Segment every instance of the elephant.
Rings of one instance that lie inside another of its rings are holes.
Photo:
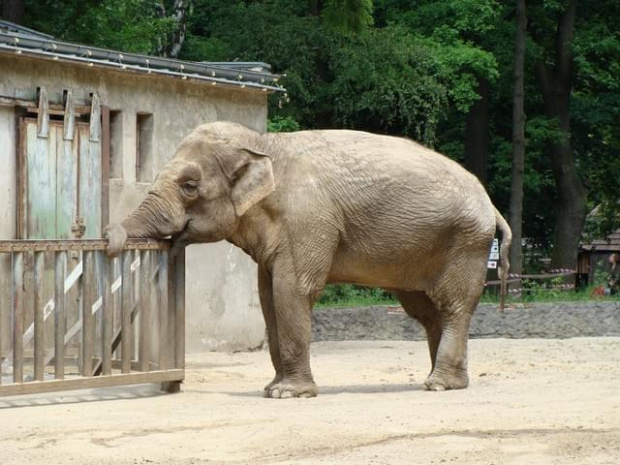
[[[438,391],[468,387],[467,352],[469,323],[484,288],[490,247],[497,228],[502,232],[500,275],[503,292],[509,267],[507,255],[512,232],[476,177],[453,160],[409,139],[350,130],[314,130],[285,133],[260,133],[233,122],[213,122],[199,126],[180,143],[174,155],[159,174],[141,205],[120,224],[109,224],[104,231],[109,256],[118,256],[127,238],[171,238],[177,246],[226,240],[242,249],[257,263],[259,298],[267,330],[268,348],[276,376],[264,389],[265,398],[314,397],[319,392],[310,368],[311,314],[314,303],[327,283],[345,283],[382,288],[393,293],[409,316],[419,321],[426,331],[432,367],[424,385],[427,390]]]

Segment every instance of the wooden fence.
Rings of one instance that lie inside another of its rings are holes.
[[[102,240],[21,240],[17,241],[0,241],[0,356],[0,396],[146,383],[162,383],[163,390],[176,391],[184,377],[184,250],[171,249],[169,242],[148,240],[130,240],[121,256],[110,260],[105,252],[107,242]]]
[[[576,275],[576,271],[569,269],[554,269],[546,273],[536,274],[508,274],[507,284],[512,286],[508,290],[508,294],[518,294],[531,292],[548,291],[567,291],[575,289],[575,282],[556,282],[558,278],[565,278]],[[485,282],[485,287],[496,286],[499,293],[500,279]],[[523,286],[524,282],[537,283],[533,286]]]

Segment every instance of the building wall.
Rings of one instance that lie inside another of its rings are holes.
[[[112,142],[116,166],[110,182],[110,221],[119,222],[141,202],[156,174],[172,156],[178,143],[198,125],[217,120],[235,121],[259,131],[266,130],[267,96],[262,92],[230,89],[187,80],[97,69],[54,61],[11,56],[0,56],[0,95],[32,95],[38,86],[45,86],[49,94],[62,95],[63,90],[70,89],[77,93],[98,91],[102,104],[111,108],[117,124],[113,130]],[[264,338],[264,325],[258,302],[255,265],[241,250],[224,242],[215,244],[189,246],[187,257],[186,303],[187,307],[187,351],[208,350],[242,350],[259,346]],[[15,195],[16,115],[12,108],[0,106],[0,239],[15,238],[16,199]],[[147,170],[137,173],[136,165],[138,114],[152,114],[152,151]],[[8,275],[2,268],[0,276]]]

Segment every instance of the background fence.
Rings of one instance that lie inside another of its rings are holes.
[[[107,242],[102,240],[59,240],[23,241],[0,241],[0,339],[0,395],[8,395],[144,383],[162,383],[162,388],[171,391],[176,390],[184,377],[184,249],[171,249],[169,242],[148,240],[130,240],[121,256],[115,259],[108,258],[105,252]]]
[[[567,282],[566,278],[575,276],[577,271],[569,269],[554,269],[545,273],[537,274],[509,274],[507,281],[509,294],[515,294],[519,295],[523,293],[543,291],[567,291],[575,289],[575,281]],[[501,280],[490,280],[485,283],[485,287],[495,287],[498,294]]]

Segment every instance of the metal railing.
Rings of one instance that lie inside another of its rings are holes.
[[[167,241],[129,240],[120,258],[109,259],[105,251],[107,242],[102,240],[34,240],[0,241],[0,396],[145,383],[162,383],[162,389],[176,391],[184,377],[184,249],[172,249]]]

